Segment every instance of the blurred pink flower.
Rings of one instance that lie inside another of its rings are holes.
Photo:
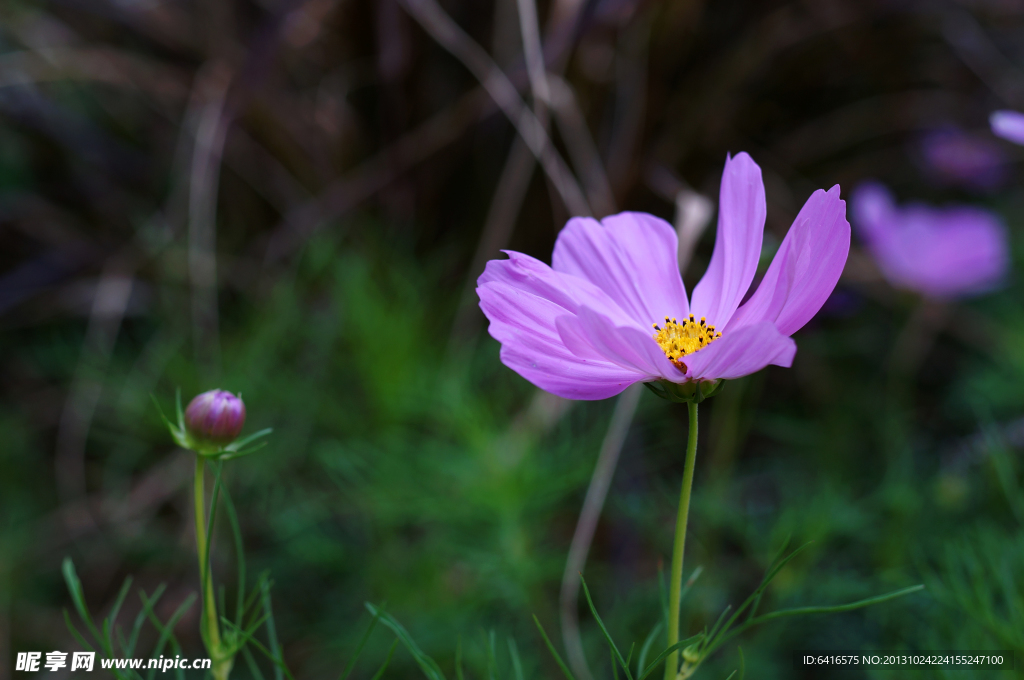
[[[994,189],[1003,183],[1008,173],[1008,159],[1001,147],[993,140],[979,137],[966,133],[956,128],[946,128],[929,132],[921,140],[921,158],[924,172],[941,184],[955,185],[982,191]]]
[[[979,208],[960,206],[936,208],[920,204],[897,207],[888,189],[879,183],[872,182],[859,186],[851,198],[854,224],[886,279],[894,286],[915,291],[934,298],[947,298],[977,294],[995,288],[1004,277],[1009,267],[1008,247],[1005,229],[997,216]]]
[[[590,218],[571,218],[556,240],[551,267],[522,253],[507,252],[509,259],[491,261],[477,283],[480,306],[490,321],[489,333],[501,343],[502,362],[540,388],[569,399],[601,399],[615,395],[637,381],[690,384],[742,377],[772,364],[790,367],[797,348],[791,336],[817,312],[837,283],[849,252],[850,232],[839,187],[814,192],[799,213],[754,295],[740,307],[754,277],[761,251],[766,205],[761,170],[745,152],[726,160],[720,193],[720,207],[715,247],[707,271],[688,299],[678,267],[676,233],[668,223],[645,213],[622,213],[597,220]]]
[[[990,116],[990,125],[994,134],[1017,144],[1024,145],[1024,114],[1010,110],[1001,110],[993,112]]]

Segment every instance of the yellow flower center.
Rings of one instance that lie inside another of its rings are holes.
[[[665,325],[651,324],[656,331],[653,337],[665,353],[668,359],[680,370],[687,371],[686,365],[681,362],[682,357],[698,350],[717,339],[721,337],[721,333],[715,331],[714,326],[707,326],[705,317],[701,317],[699,321],[695,321],[694,315],[690,314],[688,319],[681,324],[674,318],[665,317]]]

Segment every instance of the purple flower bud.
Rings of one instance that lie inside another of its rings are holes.
[[[226,391],[217,389],[205,392],[195,397],[189,404],[185,412],[185,425],[189,435],[199,442],[226,445],[236,439],[242,430],[246,415],[245,406],[241,399]]]

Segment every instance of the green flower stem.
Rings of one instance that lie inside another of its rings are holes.
[[[679,624],[684,552],[688,516],[695,463],[698,428],[698,412],[697,403],[688,401],[689,428],[683,480],[681,488],[671,567],[667,637],[668,647],[679,642]],[[674,651],[666,659],[665,680],[675,680],[678,672],[679,651]]]
[[[201,455],[196,455],[196,462],[194,482],[195,521],[197,550],[201,583],[203,590],[203,613],[206,633],[204,637],[212,660],[211,674],[217,680],[227,680],[232,664],[232,659],[224,655],[220,636],[212,577],[209,571],[209,542],[206,530],[205,493],[204,489],[205,461]]]

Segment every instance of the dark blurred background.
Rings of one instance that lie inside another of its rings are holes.
[[[1023,151],[990,135],[986,118],[994,108],[1024,108],[1024,5],[1015,0],[734,2],[597,0],[160,0],[12,0],[0,4],[0,521],[0,676],[8,677],[19,650],[77,650],[61,611],[72,606],[59,571],[64,556],[74,559],[92,609],[103,616],[128,574],[146,591],[168,584],[157,612],[165,618],[198,586],[189,491],[192,455],[175,448],[149,395],[169,413],[178,387],[186,398],[215,386],[243,393],[250,430],[274,427],[268,448],[226,466],[224,476],[239,511],[250,574],[271,571],[276,621],[286,660],[298,678],[336,677],[369,620],[363,602],[383,603],[451,677],[459,644],[471,678],[487,674],[487,636],[496,635],[498,677],[510,677],[509,637],[515,640],[528,678],[560,674],[531,623],[535,612],[560,650],[559,586],[576,519],[616,402],[567,403],[543,395],[501,364],[472,289],[484,262],[508,247],[548,260],[557,231],[571,213],[643,210],[680,224],[715,203],[726,152],[748,151],[763,168],[769,205],[764,267],[809,193],[839,183],[844,195],[868,177],[886,181],[901,199],[970,203],[999,212],[1010,228],[1015,263],[1022,259]],[[1024,442],[1024,284],[1013,274],[1003,290],[963,303],[935,303],[889,288],[855,238],[844,278],[819,317],[797,334],[796,364],[740,379],[703,407],[687,566],[705,568],[684,605],[683,633],[693,633],[748,595],[784,539],[816,542],[779,575],[762,608],[854,600],[921,581],[928,592],[849,614],[780,623],[740,638],[751,678],[791,678],[793,649],[1015,649],[1024,653],[1024,513],[1019,454]],[[630,424],[584,574],[619,644],[643,640],[660,614],[658,570],[670,553],[686,430],[686,410],[644,393]],[[599,629],[581,608],[582,637],[596,678],[612,675]],[[233,592],[231,533],[217,526],[214,573]],[[378,628],[354,675],[369,678],[393,639]],[[714,226],[701,236],[684,278],[691,291],[711,256]],[[175,629],[188,655],[203,656],[194,606]],[[528,134],[546,126],[554,143],[539,164],[508,116]],[[723,678],[739,664],[732,645],[700,672]],[[386,677],[419,677],[410,655],[399,650]],[[542,49],[548,77],[530,83]],[[935,149],[951,137],[970,151]],[[901,677],[859,669],[846,677]],[[134,593],[124,607],[129,620],[140,608]]]

